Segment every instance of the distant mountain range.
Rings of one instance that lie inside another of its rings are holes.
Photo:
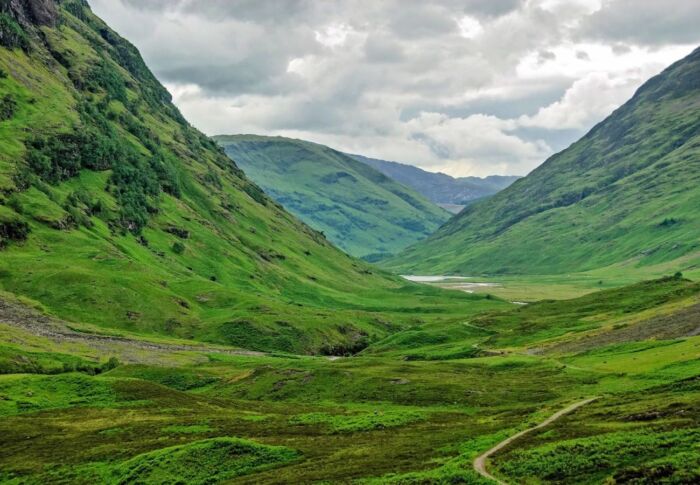
[[[488,200],[472,204],[427,240],[411,248],[387,264],[397,270],[435,274],[458,273],[546,274],[579,271],[624,264],[627,272],[648,274],[697,268],[700,259],[700,48],[643,85],[631,99],[569,148],[553,156],[529,175]]]
[[[370,260],[376,260],[398,251],[430,235],[449,219],[450,214],[407,186],[401,184],[361,161],[325,146],[305,141],[286,138],[249,135],[235,135],[214,137],[249,177],[263,188],[265,192],[306,223],[325,234],[333,243],[350,254]]]
[[[376,169],[400,183],[412,188],[436,204],[454,213],[458,213],[467,205],[477,200],[494,194],[504,189],[520,178],[519,176],[489,176],[484,178],[474,177],[465,177],[455,178],[443,173],[435,173],[426,171],[414,166],[401,163],[370,158],[360,155],[352,154],[350,156]]]

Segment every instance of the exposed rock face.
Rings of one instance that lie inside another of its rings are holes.
[[[18,22],[24,25],[33,24],[54,26],[59,16],[55,0],[6,0],[0,3],[0,9],[16,18]]]
[[[54,0],[25,0],[25,2],[28,6],[34,21],[41,25],[55,25],[58,15],[58,11]]]

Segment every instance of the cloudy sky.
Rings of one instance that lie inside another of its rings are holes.
[[[89,0],[94,11],[139,48],[151,68],[173,95],[176,103],[191,123],[210,135],[245,133],[284,135],[319,142],[344,151],[408,163],[453,175],[525,174],[584,133],[632,95],[644,81],[700,44],[700,0],[160,0]]]

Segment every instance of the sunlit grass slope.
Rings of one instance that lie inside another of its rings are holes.
[[[0,2],[0,101],[0,286],[7,291],[33,298],[61,318],[142,333],[161,334],[255,348],[303,352],[351,352],[422,317],[437,318],[493,303],[463,295],[443,293],[412,285],[378,271],[338,251],[318,232],[301,223],[256,187],[216,144],[189,125],[170,101],[170,96],[149,71],[135,48],[93,15],[84,1]]]

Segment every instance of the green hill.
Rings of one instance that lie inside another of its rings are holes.
[[[553,156],[529,175],[488,200],[470,206],[426,241],[417,244],[387,263],[389,267],[411,272],[444,273],[557,274],[623,265],[632,273],[655,265],[668,272],[695,268],[700,261],[700,109],[700,53],[698,49],[643,85],[631,99],[569,148]]]
[[[371,341],[412,323],[416,316],[407,314],[407,307],[433,318],[482,304],[483,300],[418,287],[378,271],[338,251],[321,234],[298,221],[252,183],[215,143],[191,127],[170,101],[170,95],[151,74],[136,49],[95,16],[84,1],[25,0],[0,3],[0,289],[28,298],[54,315],[77,323],[93,324],[92,332],[121,331],[209,341],[257,349],[335,353],[354,352]]]
[[[473,465],[478,456],[511,439],[485,462],[488,472],[509,483],[646,483],[691,484],[700,483],[700,284],[677,275],[593,293],[571,300],[512,305],[501,300],[407,283],[346,255],[264,195],[214,143],[187,125],[132,46],[117,36],[80,1],[0,0],[0,450],[0,483],[208,484],[331,483],[401,484],[490,483]],[[669,216],[662,229],[683,227],[694,212]],[[689,171],[667,203],[683,203]],[[665,108],[688,116],[688,97]]]
[[[396,182],[368,165],[327,147],[309,142],[279,137],[267,137],[248,135],[215,137],[242,170],[268,194],[311,227],[324,232],[330,241],[354,256],[376,258],[381,255],[392,254],[430,235],[449,218],[449,214],[430,202],[417,192]]]

